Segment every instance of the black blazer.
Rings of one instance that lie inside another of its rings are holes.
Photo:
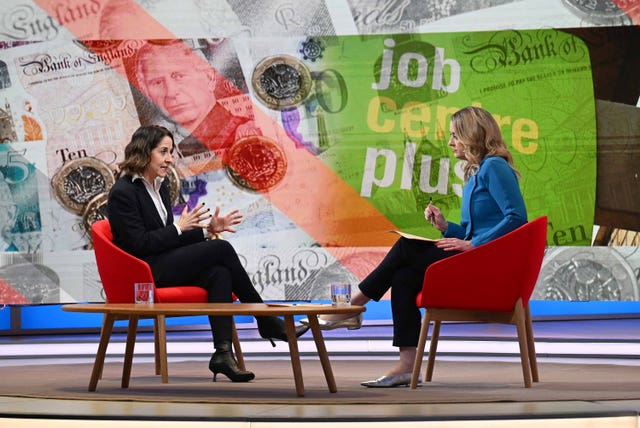
[[[132,181],[132,177],[128,175],[122,175],[110,189],[107,205],[107,215],[113,235],[113,240],[116,245],[128,253],[149,262],[153,261],[153,255],[159,254],[169,250],[205,240],[204,234],[201,229],[194,229],[186,231],[179,235],[174,225],[169,193],[168,180],[163,181],[160,190],[161,199],[168,213],[167,225],[165,226],[150,196],[141,180]]]

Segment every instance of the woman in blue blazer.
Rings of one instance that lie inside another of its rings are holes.
[[[172,134],[164,127],[152,125],[141,127],[135,132],[125,150],[125,159],[119,166],[122,173],[110,190],[107,206],[107,214],[113,235],[113,242],[123,250],[147,262],[151,268],[156,287],[188,285],[196,285],[208,290],[208,302],[232,302],[232,292],[243,302],[261,303],[262,299],[254,287],[231,244],[227,240],[217,239],[219,232],[234,232],[233,227],[241,222],[242,216],[236,209],[221,217],[218,207],[213,214],[203,205],[199,205],[191,211],[185,206],[178,220],[174,221],[166,177],[173,162],[172,154],[175,146]],[[215,382],[217,373],[222,373],[235,382],[245,382],[254,378],[253,372],[240,370],[231,350],[232,326],[231,317],[209,317],[215,350],[209,364]],[[283,321],[276,317],[256,317],[261,338],[287,340]],[[298,337],[309,328],[303,325],[296,330]]]
[[[488,111],[477,107],[467,107],[452,114],[450,125],[450,139],[448,144],[452,149],[455,157],[466,162],[464,169],[465,181],[462,197],[461,220],[459,224],[447,221],[437,206],[430,204],[425,209],[425,219],[442,232],[443,238],[433,242],[400,238],[393,246],[383,260],[358,286],[359,290],[352,298],[352,305],[363,305],[372,299],[378,302],[390,288],[393,323],[393,345],[399,348],[399,363],[383,377],[361,383],[368,387],[391,387],[409,384],[417,347],[420,328],[421,317],[415,301],[417,293],[421,290],[425,271],[430,264],[450,256],[486,243],[516,229],[527,222],[526,208],[518,183],[518,174],[513,165],[513,160],[503,139],[498,124]],[[338,317],[321,319],[321,329],[331,329],[342,327],[356,329],[361,326],[362,320],[361,316],[344,319]]]

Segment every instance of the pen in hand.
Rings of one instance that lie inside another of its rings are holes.
[[[435,226],[435,219],[433,213],[430,212],[428,216],[428,219],[432,225],[433,226]],[[432,197],[429,197],[429,201],[428,206],[431,206],[432,204]]]

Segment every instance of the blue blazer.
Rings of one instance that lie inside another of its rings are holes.
[[[520,189],[516,173],[502,157],[492,156],[482,160],[477,173],[469,178],[463,189],[460,224],[449,222],[448,227],[443,236],[457,238],[471,241],[474,247],[479,246],[510,232],[523,225],[527,222],[527,216],[525,204]]]

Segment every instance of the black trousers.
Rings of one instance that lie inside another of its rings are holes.
[[[196,243],[171,250],[146,259],[150,266],[157,287],[178,286],[185,285],[198,286],[207,290],[209,303],[232,303],[232,292],[236,295],[240,301],[247,303],[263,303],[262,298],[255,289],[235,250],[229,242],[224,240],[210,240]],[[230,341],[232,337],[232,317],[216,317],[210,316],[209,320],[214,340],[214,347],[222,341]]]
[[[431,242],[400,238],[392,247],[380,264],[358,285],[362,294],[378,302],[391,287],[391,303],[393,323],[393,346],[399,347],[403,346],[412,347],[417,346],[421,324],[421,315],[416,303],[416,296],[422,288],[425,271],[430,264],[459,253],[439,249]]]

